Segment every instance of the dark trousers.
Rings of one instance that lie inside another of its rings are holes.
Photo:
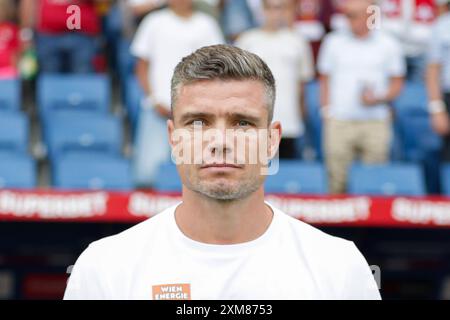
[[[448,162],[450,162],[450,134],[445,137],[444,136],[444,140],[442,154],[443,161]],[[445,101],[448,114],[450,114],[450,92],[444,95],[444,99]]]
[[[279,152],[279,158],[282,159],[295,159],[298,157],[297,154],[296,139],[294,138],[282,138],[280,143]]]

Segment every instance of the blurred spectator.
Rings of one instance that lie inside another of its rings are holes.
[[[341,193],[346,191],[347,172],[352,162],[359,156],[364,163],[379,163],[387,161],[391,138],[391,124],[388,103],[396,97],[401,91],[405,69],[404,61],[399,44],[389,36],[379,31],[369,30],[367,22],[369,18],[367,7],[373,2],[369,0],[347,0],[344,7],[344,12],[350,24],[350,30],[342,30],[331,33],[325,39],[320,52],[318,66],[320,75],[322,112],[324,120],[324,148],[330,184],[330,192],[335,193]]]
[[[256,19],[247,1],[248,0],[221,0],[221,16],[220,18],[223,31],[226,38],[229,43],[234,43],[240,34],[250,29],[254,28],[258,26]]]
[[[178,62],[185,56],[201,47],[224,42],[220,29],[214,19],[203,13],[194,11],[192,0],[168,0],[169,8],[149,14],[140,25],[132,44],[131,51],[138,58],[136,73],[140,83],[147,97],[139,116],[134,152],[134,172],[136,184],[140,186],[150,186],[160,163],[168,160],[170,153],[167,134],[166,121],[170,115],[170,105],[171,99],[170,90],[172,73]]]
[[[349,29],[349,22],[345,15],[345,1],[347,0],[331,0],[332,6],[332,10],[330,18],[330,29],[333,30],[340,30],[345,28]],[[376,3],[376,0],[372,1]]]
[[[168,0],[125,0],[132,13],[139,23],[148,13],[153,11],[167,6]],[[194,0],[193,2],[196,9],[203,12],[207,13],[215,17],[218,15],[217,8],[218,10],[219,2],[221,0]]]
[[[302,35],[312,42],[320,41],[326,33],[326,23],[322,19],[322,12],[325,3],[330,1],[320,0],[296,0],[296,6],[295,10],[296,14],[294,25],[295,29]]]
[[[266,62],[273,72],[277,85],[277,94],[273,120],[281,122],[283,128],[280,149],[280,158],[295,158],[300,154],[296,149],[296,141],[304,132],[302,117],[304,110],[304,103],[303,94],[305,82],[311,80],[314,75],[314,68],[311,49],[309,43],[289,26],[293,18],[295,0],[264,0],[265,23],[262,28],[256,29],[243,33],[236,41],[237,46],[257,54]]]
[[[57,73],[61,72],[80,73],[94,72],[93,61],[98,51],[98,36],[100,33],[100,20],[96,10],[95,4],[110,0],[21,0],[21,19],[23,40],[30,46],[36,45],[39,63],[39,67],[42,72],[46,72]],[[75,22],[79,19],[72,16],[77,13],[68,9],[72,5],[76,5],[80,10],[79,25],[74,28],[69,24]],[[33,28],[36,32],[35,40],[33,36]]]
[[[258,26],[262,26],[264,23],[265,17],[263,5],[263,0],[247,0],[248,5],[251,11],[254,18],[255,22]]]
[[[140,20],[146,16],[144,15],[146,15],[156,9],[158,9],[167,4],[167,0],[126,0],[126,1],[131,9],[133,14],[136,18]]]
[[[313,50],[315,61],[317,58],[319,49],[322,40],[326,33],[330,31],[331,29],[332,20],[338,12],[337,10],[337,6],[340,0],[296,0],[296,15],[293,23],[296,31],[310,42]]]
[[[435,9],[434,0],[380,0],[381,7],[383,15],[382,28],[396,37],[402,45],[404,53],[406,57],[407,65],[407,79],[414,81],[423,81],[425,72],[426,61],[426,50],[428,41],[432,35],[431,31],[431,27],[435,17]]]
[[[18,77],[18,70],[17,66],[19,55],[20,46],[19,35],[19,27],[13,22],[14,10],[15,8],[12,0],[0,0],[0,79],[13,78]]]
[[[450,162],[450,122],[449,118],[450,108],[450,0],[438,0],[437,2],[440,6],[442,14],[438,19],[433,27],[433,36],[430,41],[427,72],[427,77],[428,95],[430,100],[429,105],[429,110],[431,114],[433,128],[439,134],[445,137],[444,141],[443,158],[445,161]]]

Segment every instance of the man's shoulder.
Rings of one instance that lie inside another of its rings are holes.
[[[266,38],[264,33],[261,29],[257,28],[252,28],[240,34],[236,41],[235,45],[239,46],[243,45],[247,45],[257,43],[258,43],[265,40],[263,39]]]
[[[260,37],[265,35],[264,31],[262,29],[258,28],[252,28],[243,32],[238,38],[239,39],[243,38],[247,38]]]
[[[309,239],[327,242],[338,242],[340,243],[345,242],[349,242],[349,241],[329,234],[312,225],[293,216],[286,213],[280,211],[283,215],[285,221],[290,224],[293,229],[298,232],[299,236]]]
[[[380,299],[379,293],[370,268],[366,260],[354,243],[354,242],[328,234],[308,224],[285,214],[282,219],[285,223],[283,233],[286,234],[291,233],[294,239],[290,238],[289,241],[294,241],[296,246],[298,247],[299,253],[306,261],[313,273],[318,285],[330,294],[326,298],[339,299]]]
[[[217,25],[217,21],[210,15],[206,13],[199,11],[195,11],[193,15],[193,19],[198,23],[202,24],[206,24],[209,26],[213,25]]]
[[[159,10],[153,11],[147,14],[142,21],[141,24],[142,25],[146,24],[147,25],[155,23],[160,23],[164,20],[170,19],[171,15],[171,13],[169,9],[161,9]]]
[[[344,41],[348,39],[349,39],[349,35],[348,31],[344,30],[334,30],[325,35],[323,41],[330,42],[335,42]]]
[[[380,45],[380,46],[384,48],[391,47],[400,48],[401,46],[397,38],[388,32],[384,30],[378,30],[373,32],[376,40]]]
[[[448,34],[448,30],[450,27],[450,13],[447,13],[447,14],[440,16],[436,21],[433,26],[433,33],[443,34],[447,35]]]
[[[304,253],[309,255],[320,262],[334,260],[338,257],[342,258],[346,256],[354,256],[356,247],[353,242],[327,233],[311,225],[285,213],[279,210],[278,210],[286,227],[291,233],[297,243]]]
[[[450,25],[450,12],[447,13],[442,15],[436,19],[435,25],[442,26],[446,26]]]
[[[139,257],[140,253],[144,246],[150,245],[157,236],[167,222],[169,216],[173,211],[173,207],[170,207],[138,224],[117,234],[100,239],[91,243],[87,250],[89,250],[97,256],[106,260],[115,259],[114,257],[131,258],[134,256]]]

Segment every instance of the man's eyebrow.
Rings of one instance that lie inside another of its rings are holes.
[[[245,119],[254,122],[258,122],[262,119],[260,118],[262,117],[254,115],[245,113],[241,113],[238,112],[234,113],[229,113],[229,116],[234,118],[237,119]]]
[[[187,112],[183,114],[182,114],[180,118],[180,121],[183,122],[191,119],[200,118],[209,118],[213,116],[213,114],[205,112]]]
[[[183,114],[182,114],[180,118],[180,122],[184,122],[192,119],[203,118],[212,118],[216,116],[216,115],[211,113],[205,112],[187,112]],[[261,117],[259,116],[247,113],[237,112],[229,112],[228,114],[227,112],[227,117],[235,119],[244,119],[253,122],[258,123],[261,119]]]

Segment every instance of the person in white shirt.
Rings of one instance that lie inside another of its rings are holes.
[[[401,48],[395,39],[381,31],[370,30],[368,23],[370,18],[367,9],[373,2],[369,0],[347,0],[343,9],[349,22],[350,30],[342,30],[333,32],[325,38],[319,53],[318,66],[320,77],[324,138],[324,150],[329,177],[330,190],[333,194],[346,192],[347,171],[352,162],[359,156],[364,163],[382,163],[388,160],[389,151],[391,140],[391,127],[390,112],[388,104],[400,94],[403,84],[403,79],[405,72],[405,64]]]
[[[126,0],[127,4],[131,9],[133,14],[137,17],[143,17],[147,14],[156,9],[160,8],[165,5],[166,5],[167,1],[168,0]]]
[[[423,82],[425,73],[427,45],[429,40],[432,36],[432,26],[435,16],[434,0],[378,0],[382,12],[381,23],[381,28],[390,34],[398,40],[402,47],[406,61],[406,79],[412,81]]]
[[[141,18],[152,11],[163,7],[167,5],[168,0],[125,0],[127,4],[131,10],[134,16]],[[194,0],[194,4],[199,10],[203,9],[205,13],[215,13],[216,9],[218,6],[220,0]]]
[[[167,122],[173,154],[177,146],[176,132],[189,132],[186,147],[178,155],[184,155],[195,141],[195,130],[239,133],[259,133],[249,137],[248,143],[242,154],[235,139],[201,141],[203,155],[196,164],[189,155],[186,162],[178,162],[177,168],[183,185],[182,202],[119,234],[92,243],[79,257],[72,271],[65,294],[64,299],[220,299],[225,300],[246,299],[380,299],[377,284],[366,261],[353,242],[328,235],[309,225],[285,214],[264,200],[264,169],[268,164],[262,160],[254,163],[239,161],[258,149],[257,144],[266,140],[263,150],[270,159],[276,154],[282,129],[280,123],[272,121],[275,95],[275,80],[268,66],[257,55],[230,45],[217,45],[202,48],[182,60],[175,69],[172,84],[172,102],[173,118]]]
[[[441,159],[446,162],[450,162],[450,120],[449,116],[450,112],[450,0],[437,0],[441,14],[433,27],[433,36],[430,40],[428,45],[427,74],[426,80],[428,92],[429,105],[428,108],[430,115],[432,127],[436,133],[443,137],[443,142]]]
[[[184,56],[203,46],[224,43],[224,40],[218,25],[213,18],[203,13],[194,11],[192,0],[168,0],[169,7],[149,14],[142,22],[138,29],[131,46],[131,53],[137,57],[136,74],[147,98],[143,103],[138,122],[134,148],[133,165],[135,184],[140,187],[148,187],[152,185],[158,168],[161,163],[169,160],[170,151],[166,143],[167,134],[165,123],[170,114],[170,81],[173,70],[180,59]]]
[[[314,77],[314,68],[311,48],[308,42],[289,25],[295,13],[295,0],[264,0],[265,23],[263,27],[245,32],[237,39],[235,45],[258,55],[267,63],[274,75],[277,85],[277,94],[274,112],[274,121],[280,121],[283,126],[283,135],[280,146],[280,158],[297,158],[300,153],[296,150],[297,140],[304,134],[303,116],[305,108],[303,95],[305,84]]]

